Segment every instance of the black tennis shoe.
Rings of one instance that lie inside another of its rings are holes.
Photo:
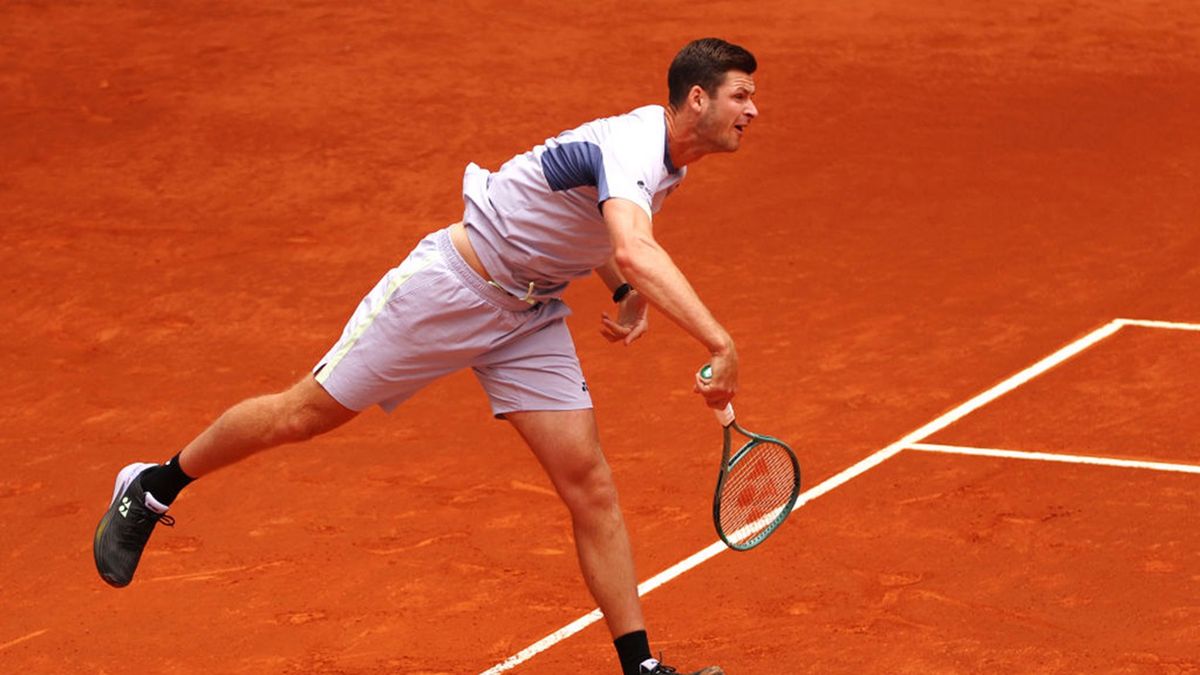
[[[686,674],[681,673],[676,669],[661,663],[655,659],[649,659],[640,665],[639,670],[640,675],[725,675],[725,671],[718,666],[710,666],[695,672]]]
[[[106,583],[119,588],[128,585],[131,581],[147,542],[155,526],[159,523],[169,526],[174,526],[174,519],[166,514],[167,506],[160,503],[141,487],[141,477],[146,470],[157,465],[148,463],[135,463],[127,466],[120,471],[117,477],[110,506],[100,521],[95,532],[93,547],[95,564],[101,577]]]

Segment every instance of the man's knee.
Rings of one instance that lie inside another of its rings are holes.
[[[275,427],[281,442],[298,442],[305,441],[338,427],[353,418],[357,413],[340,405],[313,380],[309,377],[279,396],[279,404]]]
[[[577,467],[566,476],[559,486],[560,495],[570,511],[575,515],[591,514],[612,512],[618,510],[618,495],[611,471],[606,462],[602,458],[583,466]]]
[[[281,442],[292,443],[306,441],[332,428],[324,422],[318,412],[306,406],[302,406],[298,408],[289,408],[277,418],[276,431]]]

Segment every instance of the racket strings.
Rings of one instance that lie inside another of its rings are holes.
[[[723,484],[719,502],[719,527],[730,541],[740,544],[751,540],[763,532],[772,528],[786,515],[783,510],[791,499],[795,483],[795,472],[790,453],[780,445],[773,443],[762,443],[755,446],[732,467]]]

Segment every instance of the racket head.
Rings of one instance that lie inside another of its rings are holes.
[[[778,529],[790,514],[799,496],[801,484],[800,466],[795,454],[789,446],[779,439],[745,431],[735,423],[725,429],[724,459],[713,502],[713,516],[718,536],[729,548],[740,551],[747,551],[759,545]],[[731,428],[750,439],[736,451],[731,453]]]

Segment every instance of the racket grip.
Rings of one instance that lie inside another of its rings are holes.
[[[728,427],[736,420],[731,402],[727,404],[723,409],[714,409],[715,416],[719,423],[724,427]],[[706,381],[711,380],[712,376],[712,369],[711,364],[705,364],[699,372],[700,378]]]
[[[733,424],[735,420],[735,416],[732,403],[728,403],[723,409],[714,409],[713,412],[718,422],[724,427],[728,427]]]

